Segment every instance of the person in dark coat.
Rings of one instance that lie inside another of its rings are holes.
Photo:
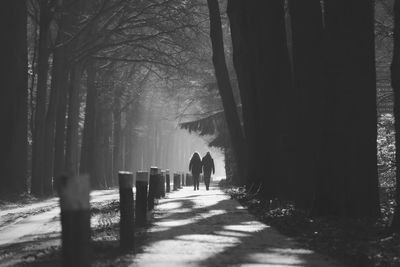
[[[202,159],[203,172],[204,176],[204,181],[206,186],[206,190],[209,190],[209,186],[211,177],[211,171],[214,175],[215,173],[215,168],[213,159],[208,151],[207,153]]]
[[[189,165],[189,171],[193,172],[192,173],[193,178],[194,182],[194,190],[199,190],[199,177],[202,171],[202,163],[200,155],[198,152],[194,152],[191,158]]]

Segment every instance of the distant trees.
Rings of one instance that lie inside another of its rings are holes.
[[[143,101],[141,93],[148,86],[146,82],[157,84],[155,77],[167,81],[192,76],[192,80],[198,79],[189,65],[201,58],[202,48],[198,40],[204,39],[203,6],[195,0],[187,1],[126,1],[122,0],[76,1],[33,0],[29,1],[7,1],[2,9],[2,28],[7,39],[3,44],[6,57],[1,64],[1,121],[6,130],[1,133],[1,164],[2,178],[0,183],[2,191],[19,193],[27,190],[27,181],[30,181],[31,193],[38,197],[53,194],[53,178],[63,172],[76,173],[83,172],[91,174],[93,188],[99,188],[115,185],[117,171],[123,168],[135,168],[144,164],[135,163],[134,151],[141,145],[136,132],[135,122],[143,119],[137,116],[138,102]],[[27,35],[29,39],[29,53],[27,58]],[[31,172],[27,171],[27,162],[31,168]],[[29,57],[29,70],[26,64]],[[131,144],[128,150],[125,144]]]

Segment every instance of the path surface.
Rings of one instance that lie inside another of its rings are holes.
[[[234,200],[215,187],[211,187],[208,192],[203,188],[196,192],[190,187],[186,187],[177,192],[170,193],[167,198],[160,201],[154,213],[153,225],[149,230],[148,237],[142,250],[134,258],[133,266],[275,266],[291,266],[340,267],[326,257],[304,248],[289,238],[280,234],[272,228],[259,222]]]

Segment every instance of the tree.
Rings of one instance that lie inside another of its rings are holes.
[[[246,145],[248,176],[245,183],[248,185],[255,181],[258,175],[257,170],[257,132],[258,111],[257,105],[253,102],[256,98],[255,91],[253,84],[254,81],[251,76],[250,65],[250,54],[251,50],[249,49],[245,39],[246,32],[250,30],[247,23],[245,23],[246,16],[243,12],[245,3],[242,1],[236,1],[228,0],[227,12],[229,17],[233,50],[233,61],[240,90],[240,94],[244,121],[243,126]]]
[[[237,74],[242,101],[246,139],[250,148],[249,152],[255,154],[255,164],[253,168],[263,166],[262,170],[255,172],[254,177],[250,177],[249,184],[253,184],[252,188],[259,192],[259,197],[265,199],[272,199],[279,196],[283,196],[288,185],[290,161],[291,148],[289,142],[291,137],[289,118],[295,116],[290,111],[288,100],[291,96],[291,80],[289,58],[287,48],[283,1],[229,1],[229,7],[228,11],[231,25],[232,39],[234,54],[235,69]]]
[[[391,226],[393,231],[400,232],[400,151],[399,147],[400,141],[400,1],[396,0],[394,6],[394,47],[392,63],[391,68],[391,77],[392,87],[394,91],[394,105],[395,127],[396,154],[396,206],[394,215],[393,220]]]
[[[31,193],[37,196],[42,196],[51,192],[51,180],[47,179],[45,181],[45,166],[46,166],[44,149],[46,140],[45,141],[46,117],[47,95],[48,72],[50,51],[49,46],[49,38],[50,25],[53,15],[51,10],[55,1],[41,0],[39,1],[40,15],[40,31],[38,47],[38,77],[36,95],[36,103],[33,139],[32,158],[32,174]]]
[[[86,85],[87,91],[86,97],[85,114],[85,120],[83,132],[82,141],[80,163],[80,173],[86,173],[90,175],[91,183],[91,187],[95,189],[100,188],[100,184],[95,172],[97,167],[96,164],[96,156],[95,152],[96,138],[96,112],[97,96],[96,73],[96,69],[95,62],[91,60],[87,63],[86,68],[86,75],[87,81]]]
[[[79,164],[78,160],[79,150],[79,112],[80,106],[79,93],[81,89],[82,75],[82,66],[78,63],[71,71],[70,75],[69,92],[68,115],[65,151],[65,171],[70,174],[74,175],[79,173]]]
[[[379,208],[376,141],[377,137],[376,91],[374,40],[374,0],[364,1],[327,0],[325,4],[325,42],[324,58],[327,75],[325,84],[326,88],[322,152],[316,198],[314,208],[314,215],[334,215],[348,217],[376,217],[379,213]]]
[[[12,194],[26,192],[27,188],[27,78],[27,13],[25,1],[17,1],[9,0],[3,2],[0,14],[0,29],[4,36],[2,43],[2,47],[3,55],[0,64],[0,118],[2,129],[0,135],[0,170],[1,174],[0,183],[0,195],[7,193]]]
[[[244,151],[245,140],[242,132],[242,128],[240,123],[235,101],[225,60],[225,55],[223,43],[223,39],[220,14],[218,0],[207,0],[210,16],[210,36],[212,44],[213,54],[213,62],[215,69],[215,73],[225,113],[225,116],[229,132],[236,161],[238,165],[238,169],[240,177],[239,184],[244,184],[244,179],[246,179],[245,150]]]
[[[322,12],[320,0],[303,1],[289,0],[289,7],[291,27],[293,74],[295,90],[294,95],[296,100],[293,104],[297,114],[295,126],[296,140],[295,139],[296,149],[295,171],[296,175],[293,181],[296,206],[302,208],[310,208],[314,199],[315,185],[318,175],[318,159],[320,155],[321,136],[324,93],[323,80],[324,78],[322,57],[323,41],[323,30]]]

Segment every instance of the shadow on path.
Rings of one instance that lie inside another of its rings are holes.
[[[143,251],[135,256],[132,255],[133,266],[244,266],[248,265],[257,266],[324,266],[328,267],[339,266],[326,257],[304,248],[289,238],[280,234],[272,228],[259,222],[234,200],[230,198],[214,186],[210,191],[200,190],[197,195],[193,195],[193,191],[189,187],[170,194],[168,199],[161,200],[155,211],[153,224],[148,232]]]

